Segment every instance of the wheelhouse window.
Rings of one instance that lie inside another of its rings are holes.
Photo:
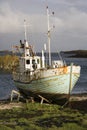
[[[26,64],[30,64],[30,60],[26,60]]]
[[[37,59],[37,63],[39,64],[39,59]]]
[[[32,64],[35,64],[35,60],[32,60]]]

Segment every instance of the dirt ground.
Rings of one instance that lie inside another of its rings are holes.
[[[73,109],[75,109],[87,112],[87,94],[79,94],[77,95],[71,95],[71,96],[68,103],[64,106],[66,107],[67,106]],[[23,107],[24,103],[22,102],[16,102],[4,101],[0,101],[0,110],[7,109],[11,109],[15,107]]]

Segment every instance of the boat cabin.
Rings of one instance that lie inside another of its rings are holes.
[[[20,67],[20,72],[24,72],[28,70],[31,71],[38,69],[42,68],[41,67],[40,58],[39,56],[30,57],[29,56],[25,57],[20,57],[19,65]]]

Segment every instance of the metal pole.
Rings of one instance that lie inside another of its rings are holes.
[[[71,91],[72,85],[72,73],[73,63],[71,63],[70,73],[70,77],[69,88],[69,94],[68,98],[70,98]]]
[[[48,34],[47,32],[48,36],[48,47],[49,59],[49,66],[51,66],[51,57],[50,44],[50,27],[49,18],[49,14],[48,5],[47,7],[47,20],[48,30]]]
[[[25,33],[24,31],[25,35],[25,39],[27,42],[27,38],[26,29],[26,20],[24,20],[24,29]]]

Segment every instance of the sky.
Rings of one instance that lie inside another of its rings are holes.
[[[0,50],[12,50],[12,46],[19,44],[20,40],[24,41],[24,20],[26,20],[27,28],[27,39],[29,42],[29,44],[33,44],[35,51],[39,52],[44,48],[44,44],[48,44],[47,41],[47,15],[46,8],[48,5],[50,14],[50,20],[51,36],[51,50],[52,52],[61,51],[80,50],[87,50],[87,0],[0,0]],[[54,12],[54,16],[51,16],[52,12]],[[55,26],[55,28],[51,27]]]

